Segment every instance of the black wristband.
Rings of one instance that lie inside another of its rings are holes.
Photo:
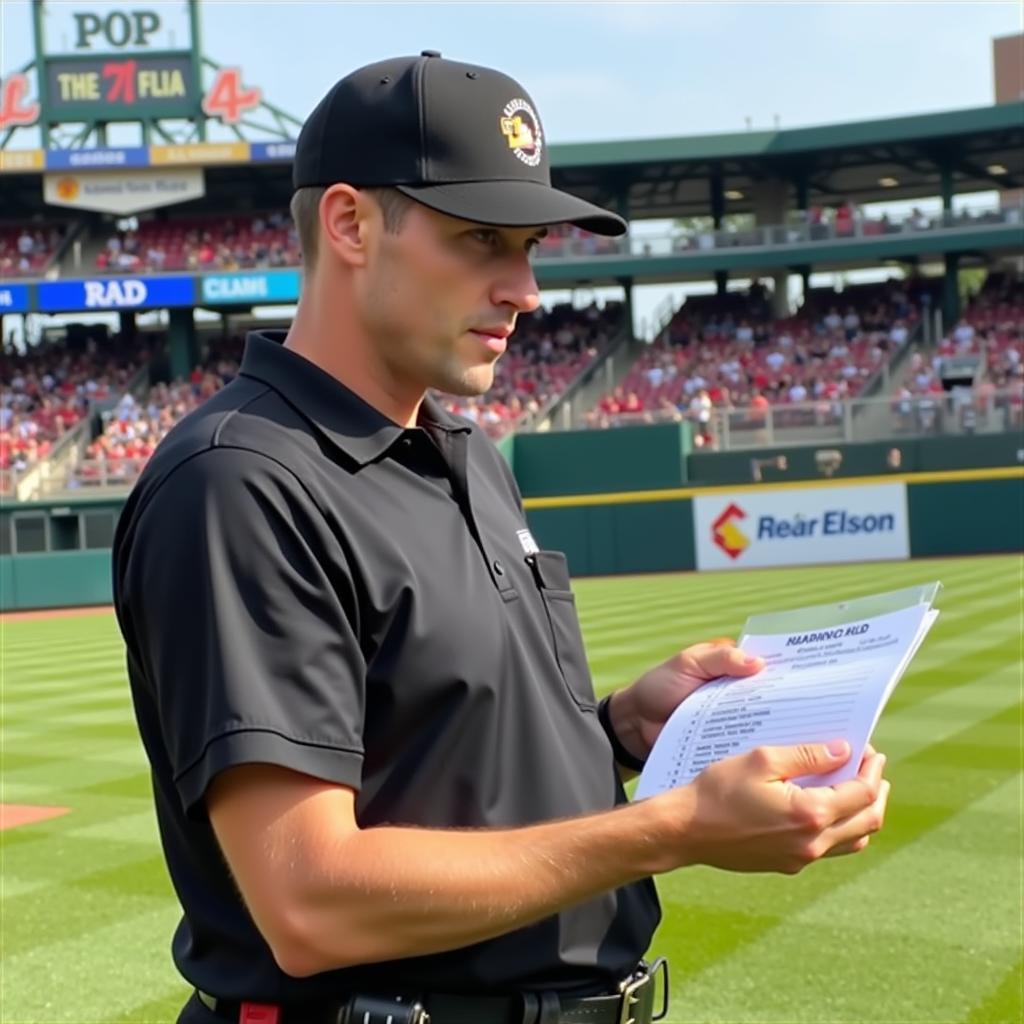
[[[604,697],[599,703],[597,711],[599,721],[611,745],[615,761],[623,767],[636,772],[642,772],[646,762],[634,756],[623,746],[616,733],[610,719],[610,707],[611,695]]]

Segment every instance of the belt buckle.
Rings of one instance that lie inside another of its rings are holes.
[[[619,987],[621,996],[620,1010],[617,1024],[637,1024],[637,1019],[632,1015],[633,1008],[638,1003],[640,998],[638,994],[652,981],[652,975],[645,965],[642,973],[634,976],[621,982]]]
[[[660,972],[664,975],[664,989],[661,1009],[657,1014],[653,1014],[653,1005],[651,1020],[658,1021],[666,1017],[669,1006],[669,977],[667,960],[663,957],[659,957],[651,965],[641,963],[638,974],[622,981],[618,987],[622,997],[619,1016],[617,1024],[640,1024],[633,1015],[633,1009],[640,1001],[639,993],[648,985],[653,983],[656,975]]]

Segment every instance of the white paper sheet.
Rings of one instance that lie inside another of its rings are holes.
[[[640,799],[691,781],[710,763],[765,745],[788,745],[846,739],[853,749],[848,763],[831,773],[792,780],[803,785],[829,785],[855,777],[866,745],[886,702],[939,613],[923,603],[872,617],[800,632],[742,636],[740,644],[745,653],[765,658],[766,667],[754,677],[722,679],[706,684],[682,702],[667,722],[651,752],[634,796]]]

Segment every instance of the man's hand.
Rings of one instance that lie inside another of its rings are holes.
[[[843,740],[831,743],[784,747],[765,747],[711,764],[689,785],[651,798],[663,802],[667,811],[680,813],[682,864],[698,863],[734,871],[773,871],[793,874],[822,857],[856,852],[866,846],[871,835],[882,827],[890,785],[881,777],[886,758],[867,747],[857,778],[831,787],[798,787],[788,780],[835,770],[848,760],[851,748]]]
[[[759,671],[764,664],[761,658],[747,658],[731,639],[720,639],[688,647],[647,672],[628,688],[615,693],[611,699],[610,716],[617,737],[626,749],[641,759],[645,759],[666,722],[678,705],[705,682],[724,676],[750,676]]]

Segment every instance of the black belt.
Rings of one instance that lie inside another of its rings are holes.
[[[667,1013],[669,999],[667,962],[661,957],[651,965],[642,964],[632,976],[621,983],[616,993],[587,997],[565,997],[552,992],[527,992],[504,996],[485,997],[430,994],[419,997],[417,1010],[410,1010],[411,1001],[358,996],[344,1002],[331,1001],[266,1007],[267,1015],[242,1012],[248,1004],[219,999],[197,990],[196,995],[202,1004],[230,1024],[243,1024],[261,1019],[275,1020],[275,1024],[396,1024],[407,1021],[411,1024],[645,1024],[662,1019]],[[664,981],[660,1011],[654,1012],[656,976],[663,973]]]

